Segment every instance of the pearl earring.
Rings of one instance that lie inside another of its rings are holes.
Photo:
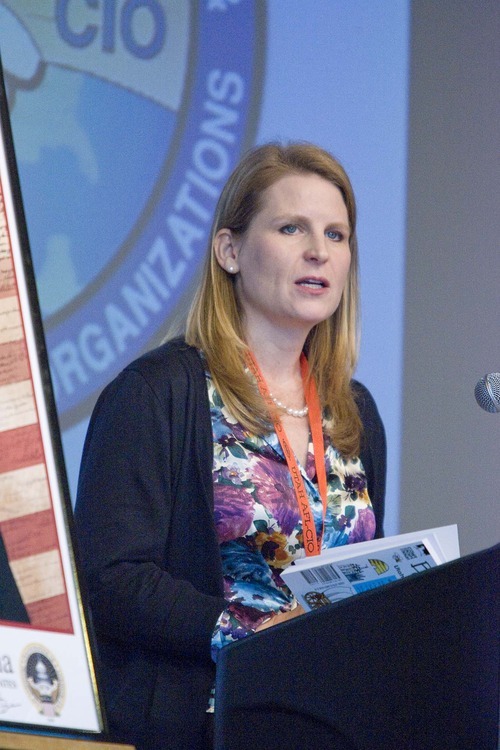
[[[227,266],[227,271],[230,273],[234,273],[235,271],[235,269],[233,265],[231,264]]]

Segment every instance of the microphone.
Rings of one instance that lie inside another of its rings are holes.
[[[486,411],[492,413],[496,413],[500,412],[500,372],[487,374],[476,384],[474,393],[477,402],[480,407]]]

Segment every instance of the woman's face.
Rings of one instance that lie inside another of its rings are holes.
[[[350,230],[347,210],[340,190],[327,180],[313,173],[286,175],[264,191],[261,202],[262,208],[254,217],[245,233],[239,236],[223,229],[217,234],[216,251],[219,262],[227,269],[231,266],[237,274],[236,281],[237,296],[243,313],[245,330],[250,339],[262,336],[291,336],[298,332],[305,338],[313,326],[331,316],[338,307],[349,271],[351,257],[349,243]]]

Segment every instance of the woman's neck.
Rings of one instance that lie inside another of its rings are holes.
[[[282,342],[277,344],[271,341],[253,342],[249,341],[249,346],[275,403],[284,412],[290,410],[299,412],[305,408],[305,398],[300,363],[303,341],[294,346],[286,345]]]
[[[306,463],[309,440],[309,421],[300,364],[300,358],[305,340],[298,342],[293,346],[281,340],[277,345],[274,341],[253,341],[248,336],[247,341],[272,398],[278,409],[280,420],[292,449],[299,462],[305,467]]]
[[[301,382],[300,365],[300,358],[305,341],[302,336],[292,340],[273,340],[261,338],[253,338],[249,335],[247,341],[249,347],[258,364],[264,378],[271,383]]]

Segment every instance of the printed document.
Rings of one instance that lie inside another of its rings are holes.
[[[323,551],[319,556],[303,558],[282,573],[283,579],[305,609],[310,610],[432,568],[460,557],[457,525],[452,525],[334,548]]]

